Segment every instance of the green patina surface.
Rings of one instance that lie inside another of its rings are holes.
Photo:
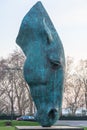
[[[63,92],[64,80],[64,69],[65,63],[64,52],[62,44],[60,39],[48,15],[41,2],[37,2],[24,17],[20,28],[19,33],[16,40],[17,44],[21,47],[23,51],[26,56],[26,60],[24,64],[24,76],[30,88],[31,94],[36,106],[37,110],[37,112],[36,117],[38,122],[43,126],[50,126],[54,124],[59,118],[61,113],[62,97]]]

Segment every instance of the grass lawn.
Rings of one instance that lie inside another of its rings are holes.
[[[38,126],[40,124],[38,122],[26,121],[18,121],[14,120],[13,122],[12,120],[12,126]]]
[[[26,121],[15,121],[17,120],[10,121],[4,120],[0,120],[0,127],[3,126],[1,127],[6,126],[7,122],[11,122],[11,126],[38,126],[40,124],[38,122]],[[0,128],[0,130],[1,130],[1,129]]]
[[[2,126],[4,127],[0,127],[0,130],[15,130],[15,127],[7,126]]]
[[[15,130],[15,126],[38,126],[39,124],[40,123],[29,121],[15,121],[17,120],[12,121],[12,123],[10,120],[9,122],[11,122],[11,125],[12,126],[6,126],[6,124],[8,121],[7,120],[0,120],[0,130]]]

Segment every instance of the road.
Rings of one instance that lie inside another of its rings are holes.
[[[62,120],[63,121],[58,121],[54,124],[55,126],[59,125],[62,126],[60,125],[67,126],[78,126],[87,127],[87,121],[74,121]]]

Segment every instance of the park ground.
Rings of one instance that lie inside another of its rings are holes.
[[[15,130],[15,126],[39,126],[39,123],[30,121],[14,121],[16,120],[11,121],[4,120],[0,120],[0,130]],[[79,124],[77,125],[84,128],[84,130],[87,130],[87,121],[78,121],[80,122],[76,121],[59,121],[54,125],[63,125],[61,124],[65,125],[69,125],[73,126],[73,123],[75,127],[75,124]],[[11,126],[7,125],[10,121],[11,123]]]
[[[60,120],[55,123],[56,126],[60,125],[67,126],[71,126],[74,127],[72,126],[81,127],[87,127],[87,121],[85,119],[84,121],[80,120]]]
[[[15,121],[17,120],[10,121],[4,120],[0,120],[0,130],[15,130],[15,126],[37,126],[40,125],[36,122],[28,121]],[[11,123],[11,125],[6,125],[10,123]]]

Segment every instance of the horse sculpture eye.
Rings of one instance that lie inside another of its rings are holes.
[[[50,61],[52,66],[52,69],[58,69],[61,65],[60,61],[55,60],[51,60],[53,61]]]

